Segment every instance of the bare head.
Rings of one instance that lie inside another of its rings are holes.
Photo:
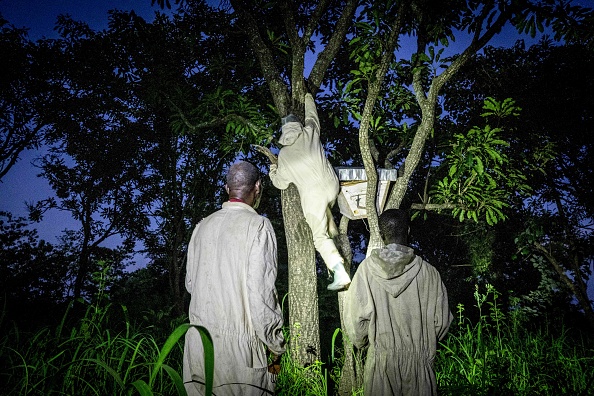
[[[385,245],[396,243],[403,245],[407,245],[408,241],[408,237],[410,216],[408,210],[400,209],[388,209],[381,214],[379,218],[379,228],[381,237]]]
[[[259,171],[256,167],[248,162],[240,161],[230,166],[226,179],[226,185],[225,187],[230,199],[232,198],[239,199],[251,206],[254,206],[261,192],[261,184]]]

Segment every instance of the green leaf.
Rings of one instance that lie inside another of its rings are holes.
[[[455,164],[450,167],[448,175],[451,177],[453,177],[455,173],[456,175],[457,170],[457,166]],[[447,184],[447,181],[446,182]]]
[[[159,356],[152,369],[149,384],[152,385],[165,359],[173,348],[174,348],[179,340],[187,331],[191,327],[197,327],[187,323],[181,325],[176,328],[168,338],[165,343],[159,354]],[[205,345],[205,354],[208,348]],[[210,343],[212,350],[212,340]],[[207,334],[206,329],[202,328]],[[206,377],[208,382],[208,375],[207,377]]]
[[[170,366],[164,364],[163,367],[168,374],[170,378],[171,378],[179,396],[187,396],[187,393],[182,378],[177,371]]]
[[[102,367],[111,375],[119,386],[123,389],[125,388],[125,385],[120,376],[118,372],[117,372],[104,362],[98,359],[92,358],[88,359],[85,359],[91,362],[93,362]]]
[[[153,396],[153,393],[150,387],[145,381],[141,380],[137,380],[132,383],[132,387],[133,386],[137,389],[141,396]]]
[[[484,167],[483,162],[480,157],[475,157],[475,160],[476,164],[475,168],[478,174],[481,175],[484,173]]]

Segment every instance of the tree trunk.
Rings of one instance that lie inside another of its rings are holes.
[[[181,245],[176,243],[172,259],[171,257],[169,276],[170,287],[173,295],[174,311],[175,316],[181,316],[185,314],[184,295],[183,296],[181,287],[182,281],[182,270],[185,260],[180,257],[179,253],[181,250]]]
[[[305,367],[320,359],[319,313],[317,295],[317,279],[315,257],[315,252],[311,230],[305,220],[301,207],[299,194],[297,188],[291,183],[288,188],[281,193],[284,224],[287,243],[289,276],[288,286],[290,339],[289,344],[292,357],[297,363]]]
[[[341,320],[342,337],[344,354],[344,359],[338,391],[339,395],[351,395],[353,390],[361,387],[363,378],[362,373],[362,367],[360,355],[354,353],[353,347],[346,334],[344,322],[344,305],[347,295],[345,290],[338,292],[338,299],[339,313]],[[352,258],[352,251],[348,237],[348,228],[349,220],[346,216],[342,216],[339,228],[339,234],[336,241],[337,247],[345,261],[345,269],[351,276]]]
[[[344,306],[347,295],[347,291],[342,291],[338,293],[339,311],[341,320],[342,334],[344,353],[344,362],[341,372],[341,376],[339,385],[338,394],[342,396],[346,396],[351,395],[353,391],[360,388],[363,383],[363,366],[360,352],[355,352],[353,346],[344,330]]]

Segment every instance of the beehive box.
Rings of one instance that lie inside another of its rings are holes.
[[[367,217],[366,202],[367,176],[364,168],[360,167],[335,167],[340,183],[340,191],[337,200],[341,214],[352,220],[365,218]],[[382,212],[387,199],[390,183],[397,179],[397,169],[378,169],[378,185],[376,205],[378,213]]]

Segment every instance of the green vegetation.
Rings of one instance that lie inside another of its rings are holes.
[[[584,339],[578,334],[572,334],[569,328],[556,333],[550,328],[540,328],[529,331],[521,310],[502,312],[500,295],[491,285],[487,285],[486,293],[482,294],[476,289],[474,295],[480,315],[479,323],[471,323],[464,315],[464,306],[458,304],[457,321],[444,341],[435,365],[439,388],[444,395],[470,394],[475,395],[583,395],[594,394],[592,388],[594,376],[594,346],[592,338]]]
[[[141,394],[176,394],[174,388],[183,388],[177,365],[182,355],[182,343],[176,341],[185,333],[186,326],[182,325],[174,330],[163,346],[159,335],[153,333],[151,328],[133,327],[127,319],[120,323],[112,323],[109,315],[118,315],[106,307],[99,309],[94,305],[90,305],[83,317],[72,322],[70,308],[57,328],[45,327],[32,334],[21,334],[15,324],[2,338],[2,372],[4,387],[0,393],[10,395],[84,394],[88,395],[127,394],[134,388]],[[122,307],[125,318],[126,308]]]
[[[195,224],[218,208],[224,199],[224,175],[228,165],[240,157],[255,162],[265,175],[277,149],[279,120],[290,112],[302,113],[305,91],[315,93],[325,148],[334,166],[366,167],[370,198],[375,196],[375,168],[398,169],[399,179],[391,186],[384,208],[410,207],[417,215],[410,231],[417,253],[439,269],[458,317],[440,348],[435,364],[441,394],[593,394],[594,311],[590,293],[594,247],[593,143],[594,117],[594,9],[583,1],[542,0],[432,2],[427,8],[424,1],[225,1],[217,8],[202,0],[175,0],[175,9],[146,20],[136,11],[110,10],[106,29],[98,30],[65,14],[57,18],[54,38],[34,40],[0,14],[0,50],[7,73],[0,73],[0,183],[8,174],[20,190],[28,181],[7,173],[28,154],[39,156],[30,164],[51,189],[27,204],[27,215],[0,211],[0,347],[0,395],[185,394],[180,377],[188,295],[184,288],[186,247]],[[287,353],[277,381],[279,394],[335,394],[341,379],[354,379],[348,350],[341,350],[337,293],[326,293],[327,281],[310,293],[301,293],[327,270],[318,268],[295,188],[281,194],[266,177],[260,212],[272,221],[278,242],[279,291],[304,310],[292,309],[286,336],[306,347],[306,361],[293,361]],[[367,220],[340,221],[342,252],[353,269],[379,237],[374,200],[366,198]],[[75,224],[58,232],[56,242],[45,241],[36,229],[52,223],[55,213],[67,214]],[[493,283],[495,289],[474,290],[474,284]],[[586,337],[576,329],[587,323],[591,331]],[[17,202],[6,182],[7,202]],[[152,0],[163,8],[171,0]],[[208,330],[198,328],[207,343]]]
[[[82,394],[87,395],[185,395],[181,377],[183,346],[183,337],[190,324],[179,324],[180,319],[172,320],[168,328],[159,328],[148,323],[132,324],[125,307],[112,305],[100,296],[95,304],[86,304],[86,309],[76,318],[81,302],[72,303],[59,324],[53,328],[45,327],[30,333],[20,333],[16,324],[1,323],[3,332],[0,356],[2,366],[0,395],[18,395]],[[587,395],[594,379],[594,341],[568,329],[555,333],[549,328],[531,329],[520,310],[502,311],[499,292],[489,285],[483,295],[477,287],[474,295],[480,319],[474,324],[465,314],[465,307],[458,305],[456,318],[448,335],[441,344],[435,364],[440,393],[446,395],[560,395]],[[288,354],[283,355],[281,372],[277,378],[277,392],[281,395],[322,395],[335,394],[340,376],[341,356],[339,329],[333,335],[329,365],[318,361],[304,368],[293,362]],[[206,330],[199,327],[205,343],[211,342]],[[206,360],[212,363],[212,354],[207,352]],[[362,394],[361,388],[352,394]]]

